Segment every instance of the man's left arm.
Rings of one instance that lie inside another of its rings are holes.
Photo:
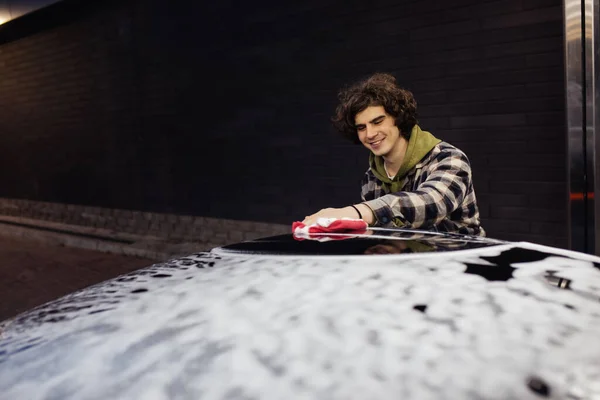
[[[392,193],[363,203],[371,209],[378,225],[386,225],[394,221],[399,226],[409,228],[429,228],[439,223],[460,207],[472,184],[471,168],[467,156],[456,148],[449,153],[440,153],[425,181],[418,186],[417,190],[413,192],[403,191]]]

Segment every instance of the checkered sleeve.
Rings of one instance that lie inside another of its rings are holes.
[[[472,187],[470,164],[465,154],[455,148],[440,151],[424,173],[426,177],[418,186],[415,191],[404,191],[388,194],[378,197],[369,198],[369,181],[363,185],[363,202],[372,209],[377,221],[376,225],[384,226],[391,224],[401,227],[426,229],[436,225],[453,213],[460,212],[464,205],[465,196]]]

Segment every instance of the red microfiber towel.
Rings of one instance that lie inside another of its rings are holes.
[[[310,238],[310,234],[337,233],[357,233],[364,231],[368,228],[368,224],[360,219],[340,218],[342,219],[334,218],[319,218],[316,223],[309,225],[305,225],[304,223],[297,221],[292,224],[292,231],[294,236],[298,236],[301,238]]]

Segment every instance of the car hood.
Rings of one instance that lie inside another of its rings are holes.
[[[201,399],[247,398],[276,399],[356,399],[373,398],[431,399],[586,398],[600,396],[600,258],[528,243],[497,243],[488,246],[450,251],[377,255],[251,254],[229,247],[157,264],[66,296],[3,323],[0,335],[0,399],[40,398]]]

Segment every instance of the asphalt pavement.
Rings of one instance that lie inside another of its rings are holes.
[[[0,236],[0,321],[4,320],[17,314],[80,289],[137,269],[151,265],[157,261],[143,258],[112,254],[95,251],[50,244],[19,238]]]

